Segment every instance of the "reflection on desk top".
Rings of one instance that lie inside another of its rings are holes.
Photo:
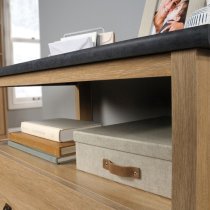
[[[15,75],[24,73],[41,71],[45,70],[52,69],[67,67],[85,64],[129,58],[156,54],[188,49],[197,48],[203,48],[207,49],[210,48],[210,25],[201,26],[177,31],[160,34],[139,38],[123,41],[108,45],[91,48],[74,52],[67,53],[49,57],[39,59],[31,61],[4,67],[0,69],[0,76],[4,76]]]

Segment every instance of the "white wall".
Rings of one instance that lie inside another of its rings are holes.
[[[116,34],[117,41],[119,41],[127,39],[136,38],[138,33],[141,18],[144,6],[145,0],[107,0],[103,1],[95,0],[90,0],[86,1],[82,0],[40,0],[40,25],[41,33],[42,55],[46,57],[49,53],[47,43],[52,42],[59,39],[65,33],[78,31],[90,28],[100,27],[104,27],[106,31],[114,31]]]
[[[21,122],[23,121],[34,120],[38,120],[42,119],[42,108],[32,108],[34,109],[29,109],[13,110],[9,110],[8,113],[8,128],[20,127]]]
[[[71,86],[46,86],[44,87],[43,88],[43,118],[46,119],[55,118],[59,118],[63,117],[75,119],[76,118],[75,107],[75,101],[74,88]]]

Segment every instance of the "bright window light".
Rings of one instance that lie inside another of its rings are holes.
[[[40,43],[36,43],[31,42],[31,43],[24,42],[20,42],[14,41],[13,44],[13,63],[19,63],[27,61],[34,60],[40,58]]]
[[[11,31],[10,32],[10,37],[12,50],[11,55],[13,64],[15,64],[40,58],[40,43],[39,20],[39,14],[38,7],[39,9],[38,0],[10,0],[10,27]],[[9,109],[20,109],[40,107],[42,106],[42,89],[39,85],[35,87],[20,87],[8,88],[8,105]]]
[[[28,97],[41,98],[42,96],[42,90],[40,86],[38,87],[26,87],[28,88],[22,87],[17,87],[15,88],[15,92],[16,98],[30,98]]]
[[[17,109],[35,108],[43,106],[42,105],[42,88],[39,86],[35,87],[22,87],[8,88],[8,107],[10,110]]]
[[[40,38],[39,27],[39,13],[38,8],[39,10],[38,0],[10,0],[10,4],[11,24],[11,36],[12,38],[16,38],[18,37],[32,39],[30,38],[38,39]]]

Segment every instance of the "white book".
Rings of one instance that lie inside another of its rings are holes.
[[[73,131],[102,126],[98,123],[96,123],[92,121],[85,121],[77,120],[62,118],[57,118],[55,119],[51,119],[39,121],[26,121],[21,123],[21,131],[28,134],[40,137],[54,141],[60,142],[64,142],[68,141],[73,140]]]

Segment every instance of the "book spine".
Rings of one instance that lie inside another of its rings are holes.
[[[57,158],[57,164],[65,163],[73,160],[76,160],[76,156],[74,152],[73,154],[66,157]]]
[[[55,163],[57,164],[58,162],[57,158],[53,156],[46,154],[42,152],[40,152],[36,150],[34,150],[28,147],[24,146],[20,144],[14,143],[16,142],[8,141],[8,144],[9,146],[19,150],[27,153],[40,158],[46,160],[50,162]]]
[[[34,124],[27,122],[22,122],[21,125],[21,131],[28,134],[36,136],[58,142],[60,141],[60,129],[42,125]]]
[[[35,137],[31,135],[25,134],[22,135],[18,133],[10,133],[9,132],[8,137],[9,140],[22,145],[35,149],[40,150],[42,152],[47,153],[54,156],[58,157],[62,156],[60,154],[60,148],[56,148],[48,144],[49,145],[44,144],[35,140],[38,138],[41,138],[39,137]],[[26,135],[28,136],[25,136]]]
[[[76,152],[76,147],[75,146],[71,146],[69,147],[61,148],[60,151],[61,155],[60,156],[66,155],[69,154]]]

